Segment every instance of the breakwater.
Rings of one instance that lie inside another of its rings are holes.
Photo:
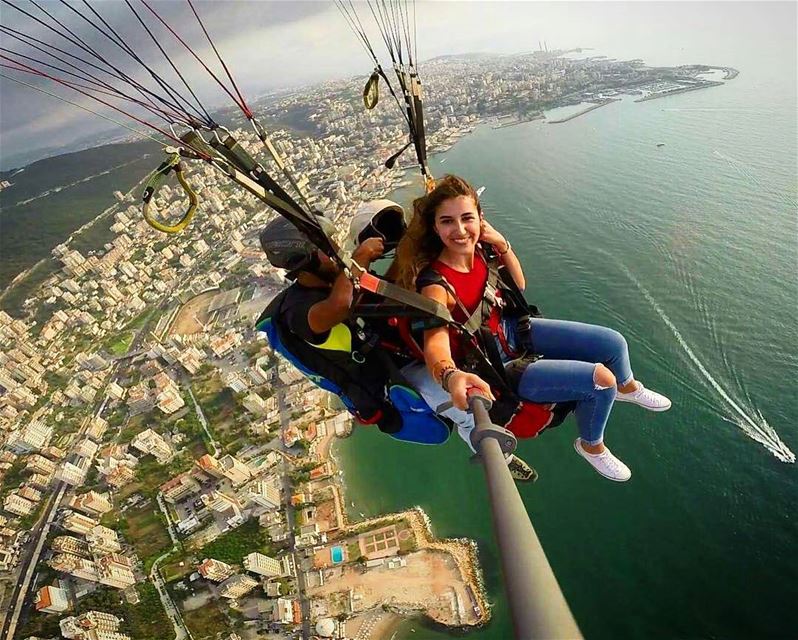
[[[642,97],[635,100],[635,102],[642,102],[669,96],[688,92],[715,86],[719,86],[724,84],[724,82],[716,81],[707,81],[700,84],[676,88],[650,94]]]
[[[613,102],[617,102],[621,98],[610,98],[594,104],[593,104],[586,108],[568,116],[557,120],[549,120],[547,124],[558,124],[567,122],[601,107],[605,106]]]

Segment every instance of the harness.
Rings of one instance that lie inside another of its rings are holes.
[[[441,444],[448,439],[451,429],[424,401],[401,374],[389,351],[402,352],[401,347],[382,340],[378,334],[361,319],[356,319],[346,337],[342,336],[343,331],[333,332],[324,344],[318,345],[307,342],[292,332],[280,321],[282,306],[289,293],[288,289],[279,294],[267,307],[256,322],[256,330],[265,334],[273,350],[279,353],[317,386],[339,397],[349,412],[362,424],[373,424],[396,439],[423,444]],[[323,350],[345,352],[349,355],[333,359],[324,357]],[[309,365],[307,356],[311,349],[318,350],[318,357]]]
[[[432,284],[440,285],[451,295],[467,319],[455,330],[461,332],[465,359],[458,364],[462,370],[481,376],[490,386],[496,399],[489,413],[494,423],[503,426],[520,438],[535,437],[545,429],[560,425],[574,407],[574,403],[559,403],[543,404],[526,401],[519,397],[516,390],[526,367],[540,358],[534,351],[530,318],[542,316],[537,307],[526,302],[521,291],[503,266],[495,252],[490,249],[483,252],[488,272],[487,279],[480,302],[472,313],[467,309],[443,274],[430,266],[418,275],[417,284],[419,289]],[[513,317],[517,321],[520,353],[512,350],[500,324],[494,327],[491,318],[497,307],[503,316]],[[505,365],[496,343],[495,336],[507,354],[515,357]]]

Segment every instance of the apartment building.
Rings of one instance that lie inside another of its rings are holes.
[[[99,524],[99,522],[82,514],[71,511],[67,511],[62,520],[62,524],[65,529],[84,535],[90,531]]]
[[[62,637],[68,640],[131,640],[129,636],[118,631],[123,619],[108,613],[96,611],[89,611],[79,616],[63,618],[59,623]]]
[[[185,472],[171,479],[159,487],[159,489],[167,502],[174,503],[179,502],[185,498],[200,491],[201,486],[190,472]]]
[[[45,586],[38,590],[34,598],[35,607],[38,612],[47,613],[61,613],[67,611],[70,606],[68,594],[66,590],[56,586]]]
[[[131,442],[131,446],[146,454],[152,454],[160,464],[164,464],[170,461],[174,455],[174,450],[170,444],[160,435],[152,429],[148,429],[135,436]]]
[[[28,515],[34,512],[36,508],[36,503],[26,499],[13,492],[7,495],[3,503],[3,508],[8,512],[23,517]]]
[[[96,518],[113,509],[113,505],[107,494],[102,494],[94,491],[90,491],[84,494],[74,496],[69,502],[69,507],[83,513],[88,516]]]
[[[219,585],[218,592],[221,597],[232,599],[237,599],[244,596],[259,584],[259,582],[247,575],[239,574],[231,577],[226,580]]]
[[[217,582],[221,582],[232,576],[235,572],[234,568],[230,565],[218,560],[212,559],[204,559],[198,567],[198,572],[205,578]]]
[[[283,575],[283,568],[281,562],[275,559],[260,553],[253,552],[243,558],[243,565],[245,569],[254,573],[268,577],[279,577]]]
[[[270,508],[278,508],[281,504],[281,491],[279,485],[273,480],[268,478],[258,480],[248,486],[246,495],[248,499],[263,507]]]

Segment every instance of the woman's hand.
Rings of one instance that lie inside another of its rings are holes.
[[[453,405],[457,408],[463,410],[468,410],[468,396],[475,392],[485,396],[491,400],[495,399],[488,384],[478,376],[461,370],[459,370],[449,376],[448,385],[448,389],[451,395]]]
[[[481,228],[480,241],[495,246],[500,253],[506,251],[509,244],[505,238],[488,222],[483,217],[480,224]]]

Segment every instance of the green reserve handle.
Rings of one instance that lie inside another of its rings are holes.
[[[183,171],[180,153],[168,149],[169,156],[151,175],[146,184],[142,198],[142,213],[147,223],[155,229],[165,233],[177,233],[183,230],[192,220],[198,204],[197,196],[186,180]],[[179,221],[172,225],[166,224],[157,220],[150,215],[149,208],[152,199],[156,192],[168,175],[170,171],[174,171],[181,186],[189,199],[189,206]]]

